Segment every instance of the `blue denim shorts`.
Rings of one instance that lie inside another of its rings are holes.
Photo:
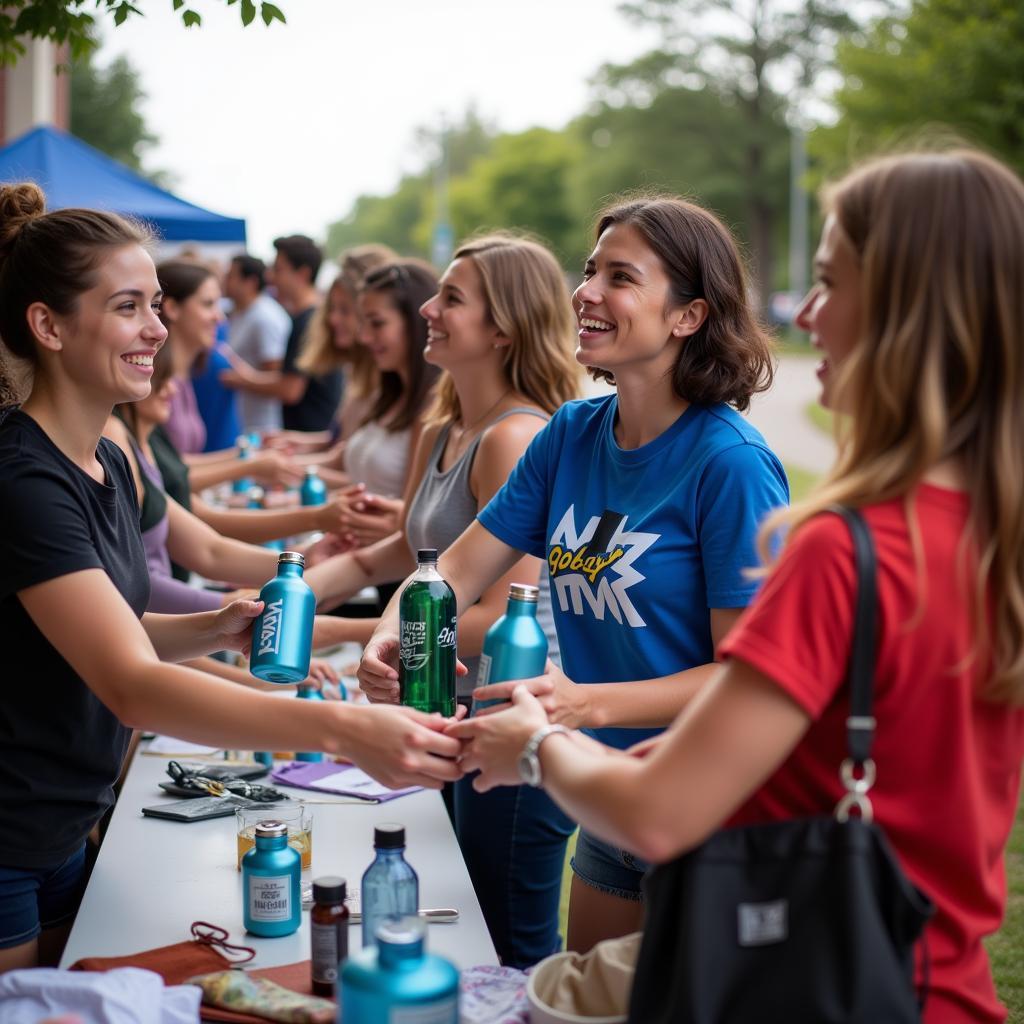
[[[8,948],[20,945],[33,939],[43,930],[58,926],[74,918],[84,891],[86,876],[85,844],[57,867],[41,868],[0,867],[0,948]]]
[[[637,857],[601,840],[581,829],[571,864],[574,873],[586,884],[598,890],[627,900],[642,901],[641,883],[650,865]]]

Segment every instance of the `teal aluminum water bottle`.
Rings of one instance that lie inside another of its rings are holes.
[[[244,461],[251,458],[251,445],[249,437],[245,435],[240,435],[236,440],[236,445],[239,451],[239,459]],[[252,479],[245,476],[234,481],[232,485],[232,491],[236,494],[247,494],[253,483]]]
[[[419,905],[418,877],[415,871],[404,859],[406,841],[404,826],[394,823],[384,823],[374,828],[375,859],[365,871],[361,882],[362,942],[364,948],[374,945],[377,927],[388,920],[417,914]]]
[[[251,452],[252,451],[260,451],[262,441],[260,433],[257,431],[249,431],[246,436],[249,442]]]
[[[326,486],[319,476],[317,466],[308,466],[305,472],[305,477],[300,489],[300,500],[302,506],[319,506],[327,503],[327,490]]]
[[[418,917],[410,916],[381,924],[376,933],[376,946],[349,957],[341,971],[339,1023],[348,1024],[396,1024],[402,1022],[421,1024],[459,1024],[459,972],[448,960],[425,952],[426,923]]]
[[[325,699],[321,691],[314,686],[304,685],[299,685],[297,689],[297,698],[316,701],[324,701]],[[321,762],[323,759],[323,754],[319,752],[299,752],[295,755],[297,760],[305,762]]]
[[[418,570],[401,593],[399,609],[399,682],[401,703],[427,713],[439,712],[448,718],[456,713],[456,661],[457,611],[454,591],[437,571],[437,549],[421,549],[417,551]]]
[[[278,683],[299,683],[307,678],[309,670],[316,600],[312,590],[303,579],[304,556],[300,553],[285,551],[279,555],[277,575],[262,588],[259,599],[264,602],[264,609],[255,620],[250,659],[250,672],[261,680]]]
[[[271,937],[288,935],[297,931],[301,923],[301,858],[299,853],[288,845],[287,823],[269,819],[257,823],[255,830],[255,846],[243,856],[242,867],[244,910],[243,915],[245,928],[257,936]]]
[[[251,510],[263,510],[265,501],[265,492],[263,488],[258,486],[251,486],[248,491],[248,508]],[[284,547],[284,542],[278,539],[265,542],[261,546],[269,549],[279,551],[283,551]]]
[[[481,654],[476,685],[480,687],[508,680],[528,679],[543,674],[548,652],[548,640],[536,618],[539,588],[525,584],[511,583],[509,590],[506,614],[498,619],[486,633]],[[473,712],[480,708],[506,702],[494,700],[473,702]]]

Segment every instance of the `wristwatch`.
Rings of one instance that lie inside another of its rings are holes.
[[[542,772],[538,754],[542,742],[549,736],[555,733],[571,733],[567,727],[557,724],[548,724],[538,729],[531,735],[518,759],[517,763],[519,776],[525,784],[535,787],[541,786]]]

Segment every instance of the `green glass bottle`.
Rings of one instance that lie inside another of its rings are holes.
[[[438,712],[446,716],[454,716],[456,703],[456,657],[457,611],[454,591],[437,571],[437,549],[421,549],[417,551],[418,571],[401,593],[399,611],[400,660],[399,669],[400,699],[403,704],[427,713]]]

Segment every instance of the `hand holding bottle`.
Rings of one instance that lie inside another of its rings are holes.
[[[481,717],[506,709],[516,688],[522,686],[532,695],[537,698],[551,723],[561,724],[574,729],[589,725],[591,688],[575,683],[556,665],[548,658],[543,674],[528,679],[504,681],[475,689],[473,695],[475,701],[498,701],[488,708],[474,705],[474,717]]]
[[[215,614],[213,630],[216,642],[220,646],[212,646],[211,650],[230,650],[248,654],[251,645],[253,622],[262,611],[264,606],[262,601],[251,599],[241,599],[233,601]]]
[[[396,633],[389,631],[379,631],[374,633],[369,642],[365,647],[356,673],[361,689],[372,703],[391,704],[398,704],[400,697],[398,673],[399,653],[399,638]],[[457,658],[456,663],[456,675],[460,677],[468,674],[468,668]]]

